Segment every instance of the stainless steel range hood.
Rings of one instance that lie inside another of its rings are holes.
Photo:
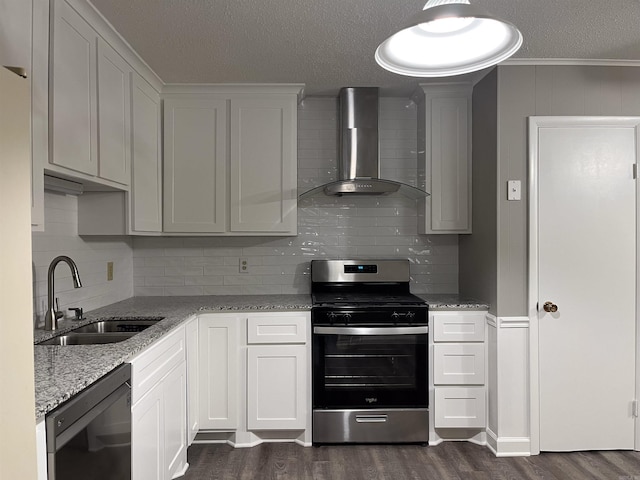
[[[360,87],[358,88],[341,88],[339,96],[339,153],[338,180],[312,189],[299,196],[300,200],[320,193],[337,196],[346,195],[384,195],[398,193],[414,199],[423,198],[429,194],[413,186],[398,182],[379,178],[378,97],[378,87]]]

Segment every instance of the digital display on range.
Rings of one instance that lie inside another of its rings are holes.
[[[373,273],[373,274],[377,273],[377,265],[373,264],[367,265],[357,264],[359,265],[344,265],[344,273]]]

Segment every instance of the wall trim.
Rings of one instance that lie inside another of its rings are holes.
[[[640,60],[620,59],[590,59],[568,58],[512,58],[501,62],[500,65],[509,66],[621,66],[640,67]]]
[[[499,437],[489,428],[487,428],[487,447],[498,457],[531,456],[530,439],[526,437]]]
[[[529,329],[529,317],[525,316],[515,316],[513,317],[498,317],[498,322],[499,328],[524,328]]]

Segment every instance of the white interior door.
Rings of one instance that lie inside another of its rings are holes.
[[[636,183],[633,172],[638,150],[638,128],[640,118],[533,117],[530,124],[532,192],[532,215],[537,217],[532,224],[532,254],[537,257],[537,285],[532,286],[532,295],[537,290],[538,313],[539,409],[539,450],[560,451],[634,448],[634,422],[632,403],[635,397],[636,293]],[[550,313],[542,306],[551,301],[549,307]]]

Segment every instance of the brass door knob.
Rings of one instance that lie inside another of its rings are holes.
[[[551,302],[545,302],[543,306],[543,310],[546,312],[552,313],[557,312],[558,308],[557,305],[556,305]]]

